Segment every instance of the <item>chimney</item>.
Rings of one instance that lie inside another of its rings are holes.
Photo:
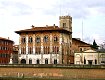
[[[53,25],[54,29],[56,26],[54,23]]]
[[[33,24],[31,27],[34,28]]]
[[[52,25],[55,26],[55,24]]]
[[[9,41],[9,36],[8,39]]]
[[[48,25],[45,26],[48,27]]]

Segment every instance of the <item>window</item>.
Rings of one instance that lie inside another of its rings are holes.
[[[55,46],[53,46],[53,52],[54,54],[58,54],[59,51],[59,47]]]
[[[86,60],[84,56],[84,64],[86,64]]]
[[[44,42],[48,42],[48,36],[45,36],[44,38]]]
[[[33,53],[33,49],[34,48],[30,47],[28,49],[28,54],[32,54]]]
[[[84,51],[86,51],[86,48],[84,48]]]
[[[82,52],[82,48],[80,48],[80,52]]]
[[[36,64],[40,64],[40,60],[38,58],[36,61]]]
[[[24,37],[21,38],[21,43],[25,43],[26,42],[26,38]]]
[[[29,43],[32,43],[33,41],[32,37],[29,37]]]
[[[63,27],[66,27],[66,23],[63,23]]]
[[[56,36],[54,36],[54,42],[58,42],[58,37]]]
[[[32,64],[32,59],[29,59],[29,64]]]
[[[36,43],[39,43],[41,41],[40,38],[41,37],[36,37]]]
[[[105,64],[105,54],[101,54],[100,57],[101,63],[104,64]]]
[[[46,46],[42,49],[44,49],[44,54],[49,54],[50,52],[50,48],[47,46]]]
[[[41,52],[41,48],[42,47],[39,46],[35,47],[35,52],[36,54],[40,54]]]
[[[21,54],[26,54],[26,49],[27,48],[23,47],[21,49]]]

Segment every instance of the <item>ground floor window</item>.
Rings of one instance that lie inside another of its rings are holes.
[[[29,59],[29,64],[32,64],[32,59]]]
[[[36,61],[36,64],[40,64],[40,60],[38,58]]]

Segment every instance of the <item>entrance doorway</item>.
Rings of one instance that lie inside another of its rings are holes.
[[[48,59],[46,57],[45,62],[45,64],[48,64]]]
[[[26,64],[26,60],[24,59],[22,59],[21,62],[21,64]]]
[[[94,60],[88,60],[88,64],[91,65],[92,65],[92,61]]]
[[[57,64],[57,59],[54,59],[54,64]]]

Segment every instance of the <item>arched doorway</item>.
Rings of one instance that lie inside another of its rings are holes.
[[[40,64],[40,62],[38,58],[36,61],[36,64]]]
[[[26,60],[24,59],[22,59],[21,62],[21,64],[26,64]]]
[[[48,59],[46,57],[45,62],[45,64],[48,64]]]
[[[32,59],[29,59],[29,64],[32,64]]]
[[[57,59],[54,59],[54,64],[57,64]]]
[[[95,58],[95,64],[97,64],[97,60]]]

